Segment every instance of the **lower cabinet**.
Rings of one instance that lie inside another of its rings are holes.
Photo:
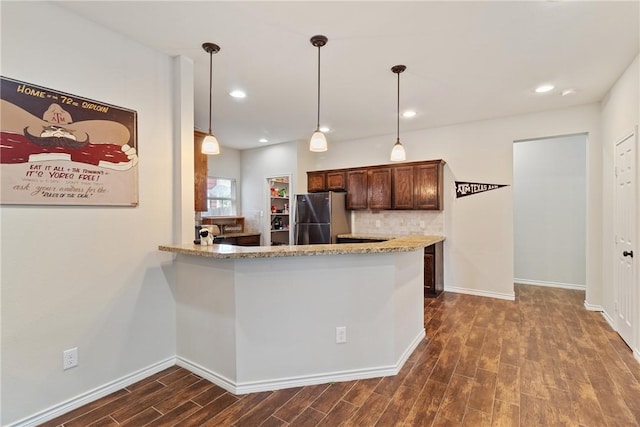
[[[438,243],[425,247],[424,252],[424,297],[436,297],[443,291],[443,257],[442,242],[438,242]]]
[[[345,243],[377,243],[387,241],[384,239],[362,238],[348,237],[347,237],[337,237],[337,242],[338,244]]]
[[[254,234],[250,235],[236,236],[223,237],[215,241],[215,243],[223,244],[227,244],[239,246],[260,246],[260,234]]]

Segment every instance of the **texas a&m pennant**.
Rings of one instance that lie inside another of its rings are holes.
[[[455,181],[456,191],[456,198],[459,198],[484,192],[497,189],[502,187],[509,186],[506,184],[495,184],[481,183],[469,182]]]

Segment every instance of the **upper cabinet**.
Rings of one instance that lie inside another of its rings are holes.
[[[327,191],[326,180],[326,171],[313,171],[311,172],[307,172],[307,191],[311,193],[314,192],[318,192]]]
[[[415,166],[397,166],[392,169],[392,209],[404,209],[409,210],[414,209],[414,186]]]
[[[445,163],[442,159],[430,161],[414,162],[344,169],[308,172],[308,192],[329,191],[347,191],[347,209],[356,210],[442,210],[442,201],[443,171]]]
[[[313,171],[307,172],[307,191],[311,193],[313,192],[334,191],[345,191],[347,187],[346,176],[346,172],[342,169],[337,171]]]
[[[414,203],[415,209],[434,210],[442,210],[442,195],[443,168],[444,162],[440,163],[420,165],[414,166],[415,175],[415,189],[414,193],[415,197]]]
[[[387,167],[381,168],[372,168],[368,170],[368,207],[372,210],[387,210],[392,208],[392,189],[391,185],[392,181],[391,172],[391,168]]]
[[[346,209],[355,210],[366,210],[368,206],[367,200],[368,196],[368,174],[366,169],[359,169],[357,170],[351,170],[346,172],[347,184],[347,188]]]
[[[194,210],[197,212],[208,212],[207,199],[207,186],[208,164],[208,157],[206,154],[202,154],[200,148],[203,140],[206,134],[196,130],[194,133]]]
[[[346,171],[326,171],[326,189],[329,191],[345,191],[347,187],[346,186]]]

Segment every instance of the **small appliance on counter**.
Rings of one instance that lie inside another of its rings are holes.
[[[317,244],[337,243],[337,235],[350,233],[350,226],[349,213],[346,209],[346,193],[334,192],[318,192],[320,193],[299,194],[295,196],[295,217],[294,240],[296,245]]]

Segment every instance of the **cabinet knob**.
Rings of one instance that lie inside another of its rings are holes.
[[[633,258],[633,251],[623,251],[623,255],[624,257],[628,256],[632,258]]]

